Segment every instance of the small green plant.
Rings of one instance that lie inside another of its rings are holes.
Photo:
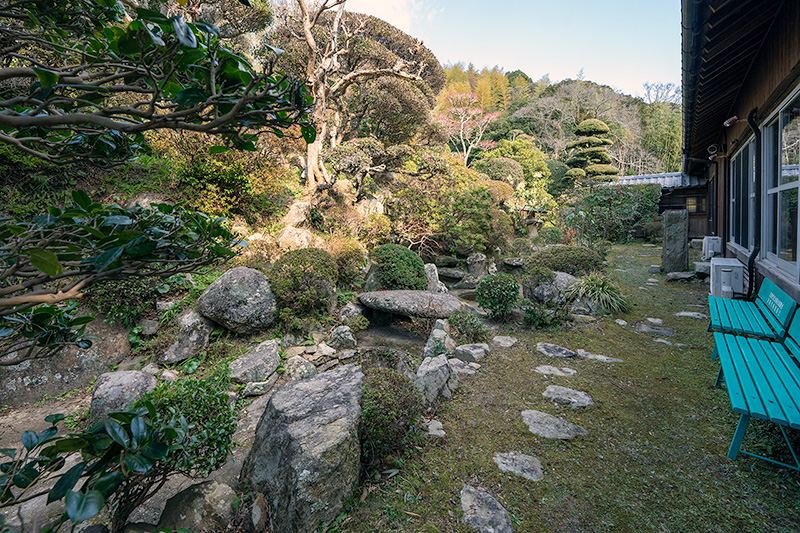
[[[66,428],[72,431],[76,430],[80,424],[89,419],[90,411],[89,407],[84,407],[78,409],[71,414],[65,417],[64,422]]]
[[[593,272],[581,278],[572,285],[569,290],[570,297],[577,299],[588,299],[595,305],[601,314],[617,314],[627,312],[629,305],[621,291],[607,276],[599,272]]]
[[[566,301],[560,304],[540,304],[527,301],[520,306],[524,309],[523,321],[524,325],[529,328],[539,330],[559,326],[570,319],[570,302]]]
[[[277,297],[280,309],[290,311],[291,317],[300,317],[326,313],[330,306],[331,298],[335,298],[335,290],[338,273],[336,263],[329,253],[317,248],[307,248],[287,252],[277,260],[267,275],[273,291]],[[282,313],[288,320],[288,314]]]
[[[141,348],[146,342],[141,336],[143,329],[141,326],[135,326],[130,329],[128,336],[128,339],[130,343],[131,350],[135,351]]]
[[[575,276],[585,275],[590,272],[603,270],[603,260],[600,254],[590,248],[582,246],[551,246],[534,252],[525,260],[524,267],[526,273],[532,272],[535,268],[546,268],[554,271],[565,272]]]
[[[349,319],[346,324],[351,330],[354,333],[361,331],[368,328],[370,323],[368,319],[364,315],[360,315],[360,314]]]
[[[378,247],[370,253],[370,258],[379,269],[378,279],[382,287],[391,290],[407,289],[412,290],[424,290],[427,286],[427,279],[425,273],[424,264],[421,258],[411,250],[395,244],[387,244]]]
[[[451,326],[452,330],[451,334],[456,340],[458,344],[478,343],[487,342],[490,333],[477,316],[470,312],[460,311],[450,316],[448,320]]]
[[[493,318],[505,318],[510,312],[519,299],[519,283],[512,275],[504,273],[495,273],[484,277],[479,283],[476,290],[476,301],[482,308],[487,309]]]
[[[421,393],[407,377],[393,370],[375,368],[365,376],[360,431],[364,463],[368,468],[375,467],[386,457],[393,454],[401,454],[412,433],[416,428],[415,424],[422,413],[423,405]]]

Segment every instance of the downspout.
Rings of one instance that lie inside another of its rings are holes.
[[[755,197],[754,201],[755,205],[754,214],[754,248],[748,260],[748,276],[749,274],[747,300],[751,299],[755,285],[755,261],[760,253],[761,239],[762,186],[762,133],[756,121],[757,108],[753,108],[747,115],[747,122],[754,134],[755,161],[754,166],[754,181]]]

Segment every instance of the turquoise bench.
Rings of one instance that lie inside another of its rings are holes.
[[[800,472],[800,461],[787,436],[786,428],[800,429],[800,368],[798,361],[800,350],[796,339],[800,339],[800,316],[792,321],[783,344],[744,336],[721,333],[714,333],[716,347],[721,363],[717,384],[725,383],[733,410],[740,416],[728,453],[728,458],[735,459],[741,453],[762,459]],[[751,418],[767,420],[778,425],[794,461],[794,465],[758,455],[741,449],[742,442]]]
[[[797,303],[769,279],[764,279],[759,290],[755,301],[748,301],[717,297],[709,295],[709,310],[711,318],[708,331],[757,337],[774,340],[782,340],[786,334],[786,329],[794,314],[797,307]],[[716,350],[712,357],[716,357]]]

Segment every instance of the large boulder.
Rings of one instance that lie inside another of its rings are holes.
[[[87,325],[86,333],[96,338],[91,347],[87,349],[71,346],[66,347],[54,357],[30,360],[17,365],[2,366],[0,384],[0,405],[13,406],[35,402],[46,396],[56,397],[65,392],[88,387],[93,379],[124,361],[130,355],[130,346],[127,329],[117,325],[110,325],[101,320],[95,320]]]
[[[349,326],[343,325],[335,328],[331,334],[327,344],[333,348],[338,350],[341,349],[351,349],[356,347],[356,340]]]
[[[261,343],[251,350],[235,360],[230,365],[230,376],[233,381],[238,383],[265,382],[278,367],[280,363],[280,341],[277,339],[271,339]]]
[[[468,256],[466,262],[467,264],[468,274],[479,279],[487,275],[487,258],[485,254],[477,252]]]
[[[297,228],[293,226],[287,226],[277,235],[277,243],[280,248],[289,250],[305,248],[313,246],[315,242],[315,238],[310,230]]]
[[[447,318],[461,309],[461,302],[455,297],[448,294],[437,294],[425,291],[403,290],[378,291],[359,294],[358,299],[364,306],[380,312],[427,318]]]
[[[184,361],[208,347],[211,335],[215,325],[209,320],[201,316],[194,309],[187,309],[177,319],[179,330],[176,339],[158,359],[161,364],[170,365]]]
[[[241,267],[237,267],[228,271],[209,286],[199,298],[196,306],[199,313],[229,330],[239,334],[247,335],[264,331],[274,322],[276,310],[275,299],[266,276],[257,270]]]
[[[230,486],[214,481],[206,481],[188,487],[168,500],[157,527],[174,529],[185,528],[198,532],[216,530],[222,530],[231,523],[234,512],[233,501],[237,494]]]
[[[535,302],[562,304],[566,301],[567,292],[572,285],[577,281],[576,277],[564,272],[554,272],[555,276],[552,281],[541,281],[535,282],[529,278],[523,281],[523,293],[524,297]]]
[[[440,400],[449,400],[452,396],[451,392],[457,388],[459,383],[458,374],[451,369],[446,355],[440,355],[436,357],[426,357],[418,369],[415,377],[414,384],[421,391],[426,406],[430,407]]]
[[[685,271],[688,267],[688,242],[689,220],[688,211],[684,209],[682,210],[666,210],[663,214],[664,235],[663,239],[662,258],[662,267],[663,271],[668,273],[672,272]]]
[[[151,374],[141,371],[119,371],[101,374],[98,378],[93,393],[90,410],[89,424],[92,425],[103,420],[111,413],[125,410],[131,408],[136,401],[141,398],[144,393],[152,391],[158,384],[157,379]]]
[[[263,494],[271,509],[270,530],[274,533],[287,533],[313,531],[326,528],[338,515],[358,484],[360,473],[360,449],[358,432],[364,376],[360,368],[352,365],[346,365],[302,381],[291,382],[273,394],[256,429],[253,446],[243,465],[241,477],[242,485],[257,494]]]
[[[448,290],[445,284],[439,280],[439,273],[436,265],[432,263],[428,263],[424,265],[427,281],[427,286],[426,291],[434,293],[447,293]]]

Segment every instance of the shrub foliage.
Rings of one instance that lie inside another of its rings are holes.
[[[526,258],[524,267],[527,274],[541,268],[568,273],[575,276],[579,276],[603,269],[603,259],[599,253],[587,247],[581,246],[551,246],[537,251]]]
[[[496,318],[505,318],[517,302],[519,298],[519,284],[516,278],[509,274],[503,273],[489,274],[481,280],[476,289],[476,299],[478,304],[489,311],[492,316]]]
[[[271,287],[277,297],[280,308],[290,309],[295,316],[307,315],[326,311],[334,293],[338,274],[336,262],[328,252],[317,248],[307,248],[287,252],[276,261],[268,274]]]
[[[422,259],[411,250],[395,244],[387,244],[378,247],[370,253],[370,258],[378,268],[378,276],[380,284],[385,288],[391,290],[407,289],[412,290],[424,290],[427,286],[427,280]]]

